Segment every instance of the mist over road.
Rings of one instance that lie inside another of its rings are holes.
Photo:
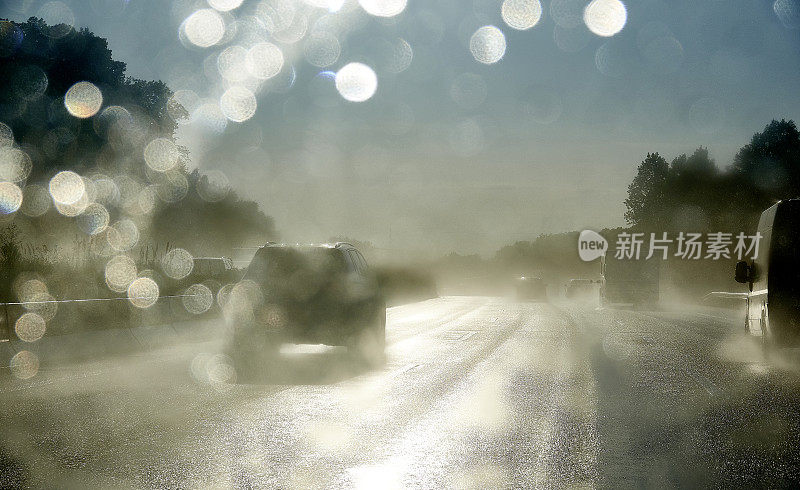
[[[446,297],[388,309],[386,365],[371,370],[337,348],[287,347],[258,374],[227,384],[209,382],[208,360],[221,348],[215,341],[183,345],[137,355],[63,366],[42,366],[39,376],[27,381],[4,378],[0,381],[0,485],[120,487],[473,488],[580,486],[770,485],[798,479],[800,471],[800,374],[789,352],[767,362],[755,342],[744,337],[740,322],[724,317],[686,312],[638,312],[546,303],[521,303],[502,298]]]

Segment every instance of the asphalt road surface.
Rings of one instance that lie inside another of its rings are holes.
[[[233,381],[215,342],[175,346],[137,355],[68,365],[43,365],[38,375],[26,381],[4,377],[0,382],[0,486],[66,487],[417,488],[760,486],[787,486],[800,478],[800,373],[791,351],[766,360],[759,347],[741,334],[741,323],[719,316],[680,311],[656,312],[595,309],[578,305],[518,302],[503,298],[447,297],[389,309],[386,364],[370,369],[338,348],[289,347],[250,377]]]

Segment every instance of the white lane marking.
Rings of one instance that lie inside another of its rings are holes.
[[[403,374],[416,369],[417,369],[424,365],[420,363],[409,363],[395,370],[394,374],[395,376]]]
[[[467,340],[479,332],[478,331],[470,330],[450,330],[442,334],[442,338],[447,341],[454,342],[463,341]]]

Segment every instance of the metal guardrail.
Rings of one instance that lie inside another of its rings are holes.
[[[136,299],[148,300],[154,298],[150,296],[136,296],[132,297],[127,296],[123,297],[103,298],[84,298],[57,300],[58,299],[35,301],[9,302],[0,302],[0,306],[2,306],[5,326],[5,336],[0,338],[0,342],[10,342],[14,335],[9,313],[9,306],[17,306],[51,304],[78,303],[101,302],[123,301],[138,300]],[[195,297],[198,295],[192,295],[183,294],[179,295],[170,295],[156,296],[156,300],[175,298]]]

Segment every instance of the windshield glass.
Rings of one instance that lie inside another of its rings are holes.
[[[338,250],[330,248],[318,247],[295,248],[287,247],[265,247],[256,254],[247,270],[245,278],[262,283],[278,283],[285,282],[297,274],[312,275],[323,277],[330,277],[346,272],[346,264],[343,254]]]

